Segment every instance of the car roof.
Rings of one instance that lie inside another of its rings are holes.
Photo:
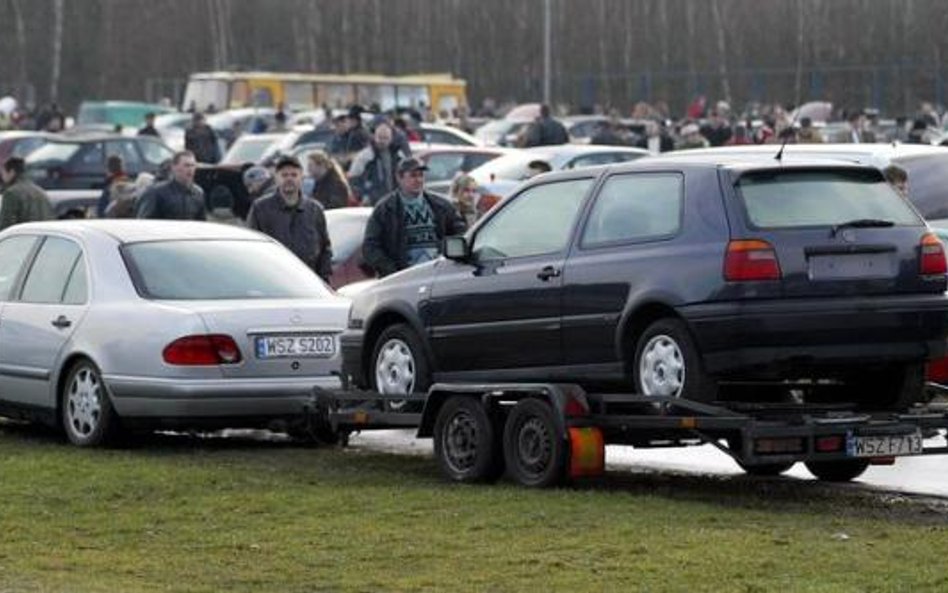
[[[87,132],[83,131],[74,135],[50,137],[50,143],[57,143],[72,144],[79,143],[98,142],[112,140],[127,140],[153,142],[161,142],[161,139],[150,136],[128,136],[111,132],[89,131]]]
[[[799,158],[827,158],[882,167],[894,159],[937,154],[948,154],[948,149],[938,146],[919,144],[889,143],[872,143],[868,144],[787,144],[784,148],[782,155],[783,160],[795,160]],[[747,158],[758,158],[777,154],[780,145],[756,145],[734,146],[674,151],[651,157],[656,159],[701,157],[705,155],[726,155],[733,156],[742,155]]]
[[[209,240],[214,239],[251,240],[264,241],[268,240],[264,235],[248,229],[237,226],[196,221],[163,220],[115,219],[76,219],[25,223],[16,225],[10,229],[25,233],[58,233],[81,237],[109,237],[120,243],[129,243],[172,240]]]
[[[648,157],[630,162],[610,165],[610,168],[618,171],[647,170],[659,170],[673,166],[689,168],[711,168],[728,170],[740,175],[750,171],[768,170],[841,169],[867,170],[879,172],[877,168],[867,164],[844,159],[809,157],[802,155],[791,157],[785,154],[779,161],[775,157],[779,146],[768,152],[761,151],[756,155],[711,150],[681,151],[677,153],[666,153],[660,157]]]
[[[419,142],[412,142],[410,145],[415,156],[422,157],[429,155],[463,153],[499,155],[507,154],[515,149],[493,146],[479,146],[443,144]]]

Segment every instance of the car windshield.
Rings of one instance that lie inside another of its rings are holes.
[[[26,158],[27,165],[41,164],[45,165],[54,164],[64,164],[81,149],[81,144],[77,143],[52,142],[45,145],[30,153]]]
[[[856,221],[877,221],[899,225],[920,225],[922,221],[908,203],[902,198],[874,171],[850,170],[832,170],[828,171],[760,171],[743,175],[737,185],[751,224],[758,228],[785,228],[839,225]]]
[[[240,164],[250,162],[259,162],[271,144],[273,144],[273,138],[269,138],[241,137],[228,151],[222,160],[220,164]]]
[[[327,225],[333,252],[332,264],[336,264],[348,260],[356,249],[361,247],[363,241],[367,219],[363,216],[353,216],[343,208],[339,210],[331,210],[326,212]]]
[[[176,240],[126,244],[121,248],[137,291],[145,298],[160,300],[267,299],[286,298],[321,298],[329,295],[328,289],[309,268],[282,246],[266,241],[214,240]]]

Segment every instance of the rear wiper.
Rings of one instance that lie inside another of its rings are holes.
[[[889,220],[877,219],[855,219],[849,221],[837,224],[831,227],[830,237],[835,237],[838,232],[845,228],[883,228],[895,226],[895,222]]]

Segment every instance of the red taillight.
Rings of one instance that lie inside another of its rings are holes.
[[[240,350],[233,338],[226,335],[195,335],[178,338],[163,349],[163,360],[170,365],[193,366],[231,364],[239,363],[242,359]]]
[[[780,280],[781,272],[775,249],[768,242],[760,240],[737,240],[729,242],[725,256],[724,269],[724,277],[726,281],[733,282]]]
[[[940,239],[932,233],[926,233],[922,238],[920,245],[921,256],[920,259],[920,274],[925,276],[934,275],[945,275],[948,270],[948,262],[946,262],[944,247]]]

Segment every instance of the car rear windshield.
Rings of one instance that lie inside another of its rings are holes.
[[[330,294],[327,288],[309,268],[282,246],[263,241],[214,240],[180,240],[136,243],[124,245],[122,251],[131,276],[138,292],[145,298],[160,300],[264,299],[275,298],[322,298]]]
[[[875,171],[854,171],[829,170],[825,171],[770,171],[746,173],[739,180],[737,186],[751,225],[757,228],[780,228],[830,226],[860,220],[886,221],[896,225],[919,225],[923,223],[911,206],[902,198]]]

